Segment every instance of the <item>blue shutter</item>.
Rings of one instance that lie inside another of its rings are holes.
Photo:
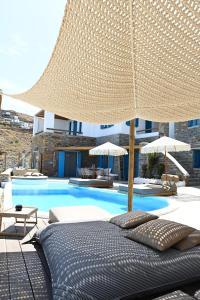
[[[115,125],[112,124],[110,125],[100,125],[100,129],[104,129],[109,128]]]
[[[73,121],[73,135],[76,135],[77,133],[77,121]]]
[[[63,151],[59,151],[58,154],[58,177],[64,177],[64,173],[65,157],[65,152]]]
[[[138,127],[139,125],[139,118],[135,118],[135,127]],[[130,121],[126,121],[126,125],[129,126],[130,126]]]
[[[79,132],[81,135],[82,131],[82,122],[80,122],[79,125]]]
[[[196,168],[200,168],[200,150],[193,150],[193,167]]]
[[[79,170],[81,167],[81,153],[79,150],[77,153],[77,161],[76,172],[76,176],[79,176],[78,168]]]
[[[81,168],[81,153],[79,150],[77,153],[77,168]]]
[[[114,157],[113,156],[109,156],[109,168],[111,168],[111,171],[109,172],[112,172],[114,160]]]
[[[70,120],[69,127],[69,135],[71,135],[71,129],[72,125],[71,127],[72,123]]]
[[[102,168],[102,156],[98,156],[98,165],[97,163],[98,167],[98,168]]]
[[[194,120],[189,120],[188,123],[188,127],[191,127],[200,125],[200,119],[192,119]]]

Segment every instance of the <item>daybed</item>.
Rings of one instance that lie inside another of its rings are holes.
[[[177,289],[186,283],[191,283],[200,280],[200,246],[181,252],[178,250],[171,248],[163,252],[158,251],[139,243],[125,238],[128,231],[108,222],[98,221],[92,222],[66,224],[60,223],[52,224],[37,234],[42,247],[51,273],[53,293],[54,300],[73,300],[83,299],[87,300],[136,299],[141,295],[141,299],[147,299],[145,296],[167,291],[174,288]]]
[[[112,180],[102,179],[90,179],[74,178],[70,178],[69,181],[69,183],[74,184],[80,186],[102,188],[109,188],[113,187],[113,182]]]
[[[147,196],[149,195],[153,196],[169,196],[174,195],[174,192],[170,191],[167,190],[167,191],[163,189],[162,185],[154,184],[134,184],[134,193]],[[128,185],[126,184],[121,184],[118,189],[120,193],[121,192],[128,192]]]
[[[78,222],[91,221],[104,220],[104,221],[108,220],[113,216],[105,210],[99,207],[95,206],[92,206],[86,205],[84,206],[56,207],[49,210],[49,223],[61,222],[70,223]]]

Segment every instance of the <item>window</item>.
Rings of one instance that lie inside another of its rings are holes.
[[[110,125],[100,125],[100,128],[103,129],[109,128],[115,125],[112,125],[114,124]]]
[[[139,125],[139,118],[135,118],[135,127],[138,127]],[[126,121],[126,125],[129,126],[130,126],[130,121]]]
[[[191,127],[200,125],[200,119],[195,119],[193,120],[189,120],[188,123],[188,127]]]
[[[79,122],[79,134],[83,133],[82,132],[82,122]]]
[[[200,168],[200,149],[197,149],[193,150],[193,167],[196,168]]]
[[[151,133],[152,131],[152,121],[150,121],[146,120],[145,123],[145,133]]]

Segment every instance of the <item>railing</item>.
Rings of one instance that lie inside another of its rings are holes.
[[[142,134],[146,133],[150,133],[157,132],[160,130],[157,128],[147,128],[149,129],[137,130],[136,131],[137,134],[144,133]]]
[[[63,134],[74,135],[74,136],[78,135],[82,135],[83,133],[79,131],[69,130],[60,129],[52,128],[47,128],[48,131],[53,131],[53,133]]]
[[[185,177],[189,177],[190,176],[189,174],[183,167],[172,155],[167,152],[166,154],[167,158],[173,162],[174,164]],[[165,154],[165,152],[161,152],[163,153],[164,156]]]

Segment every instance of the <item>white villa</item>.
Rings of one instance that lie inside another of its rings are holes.
[[[43,173],[50,176],[67,177],[77,176],[77,169],[84,167],[91,167],[93,163],[97,167],[107,167],[107,157],[99,156],[98,158],[89,156],[89,150],[99,144],[109,141],[120,146],[125,146],[128,150],[129,140],[129,121],[113,125],[103,124],[97,125],[68,119],[54,114],[54,113],[42,110],[34,116],[33,133],[33,167],[37,167]],[[144,156],[140,155],[139,150],[139,144],[149,142],[157,138],[162,134],[166,134],[174,138],[175,134],[175,124],[171,123],[163,124],[140,119],[135,119],[135,135],[136,139],[135,156],[135,177],[139,176],[142,171],[142,165],[144,162]],[[127,180],[128,174],[128,155],[120,158],[116,157],[111,157],[109,163],[113,173],[118,174],[120,179]]]

